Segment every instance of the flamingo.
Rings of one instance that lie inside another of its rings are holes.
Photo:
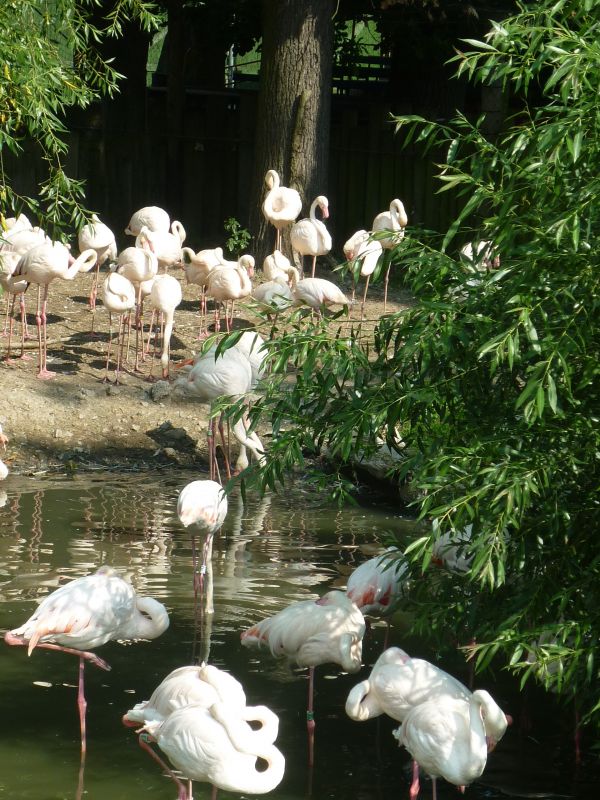
[[[346,594],[354,602],[364,615],[381,616],[388,615],[393,609],[396,603],[407,591],[407,578],[408,566],[399,549],[393,546],[387,548],[385,553],[370,559],[359,565],[350,575],[347,582]],[[387,642],[389,631],[389,622],[388,620],[384,648],[387,647]]]
[[[494,243],[488,240],[482,240],[478,242],[470,242],[464,245],[461,249],[460,254],[468,263],[471,268],[484,272],[493,268],[499,268],[500,264],[500,257],[497,253]]]
[[[170,218],[168,213],[160,207],[154,206],[148,206],[140,209],[133,214],[127,227],[125,230],[125,234],[137,237],[140,234],[142,227],[146,226],[150,231],[167,232],[170,230]]]
[[[263,262],[263,272],[267,281],[272,281],[282,279],[288,281],[288,271],[291,266],[289,259],[280,251],[276,249],[273,253],[266,256]]]
[[[182,247],[182,264],[188,284],[192,284],[199,285],[201,289],[200,310],[201,318],[201,325],[198,339],[205,338],[207,334],[205,326],[206,306],[206,289],[208,282],[209,273],[215,268],[223,264],[223,250],[219,247],[212,249],[204,249],[196,253],[189,247]]]
[[[117,340],[117,352],[115,376],[115,383],[119,384],[119,374],[122,361],[125,337],[125,314],[130,319],[132,310],[136,303],[136,293],[135,288],[129,279],[117,272],[110,272],[104,282],[103,287],[103,304],[108,309],[109,317],[109,337],[107,350],[106,367],[104,382],[108,381],[108,371],[110,360],[110,354],[112,342],[112,313],[119,313],[119,320]]]
[[[33,227],[31,223],[26,215],[21,213],[16,217],[10,217],[4,219],[4,227],[6,231],[12,231],[30,229]]]
[[[413,758],[413,779],[410,789],[410,800],[415,800],[419,791],[419,765],[433,780],[433,798],[436,799],[436,778],[441,777],[462,789],[482,774],[487,763],[488,747],[484,722],[490,712],[494,714],[496,703],[486,690],[477,690],[467,699],[444,696],[429,700],[415,706],[408,712],[402,724],[393,734],[400,744],[406,748]]]
[[[203,588],[203,577],[206,572],[212,546],[212,539],[215,533],[220,530],[227,516],[228,506],[227,497],[221,485],[213,480],[197,480],[189,483],[183,488],[179,496],[177,506],[177,513],[180,521],[186,528],[191,525],[195,525],[206,536],[203,548],[203,558],[199,577],[197,570],[196,560],[194,556],[194,584],[195,594],[202,594]],[[192,545],[195,556],[195,538],[192,534]],[[208,607],[207,612],[212,613],[213,609]]]
[[[362,640],[365,630],[365,620],[359,609],[343,592],[332,590],[316,601],[310,600],[294,602],[273,616],[265,619],[241,633],[241,645],[253,647],[267,646],[274,656],[286,656],[301,666],[309,666],[309,678],[307,720],[309,747],[309,766],[314,764],[314,723],[313,700],[314,668],[318,665],[331,662],[339,664],[347,673],[360,670],[362,654]]]
[[[400,243],[404,236],[404,229],[408,223],[408,218],[402,201],[396,198],[392,200],[389,207],[389,211],[380,212],[374,219],[372,227],[372,232],[389,232],[387,236],[379,237],[379,240],[383,248],[387,251],[395,247]],[[384,282],[384,312],[387,307],[387,291],[391,261],[390,254],[386,252],[386,258],[388,262]]]
[[[267,354],[266,343],[263,337],[255,330],[248,330],[243,332],[235,344],[234,347],[246,356],[250,363],[252,372],[252,376],[251,389],[254,389],[258,383],[264,376],[266,372],[266,362]]]
[[[189,373],[177,381],[176,386],[201,401],[211,403],[221,397],[238,397],[246,395],[252,390],[252,367],[249,360],[239,349],[232,347],[224,351],[220,356],[216,357],[216,347],[213,347],[197,358]],[[242,469],[246,463],[246,449],[250,450],[254,458],[260,463],[264,463],[264,448],[257,434],[247,430],[243,419],[239,419],[232,427],[233,434],[241,446],[241,452],[236,469]],[[212,480],[218,472],[216,457],[216,446],[214,434],[214,417],[210,417],[207,434],[209,455],[210,476]],[[225,447],[222,419],[222,414],[218,426],[223,444],[227,474],[230,475],[230,468]]]
[[[234,307],[235,300],[250,296],[252,289],[251,277],[254,271],[255,259],[250,255],[244,255],[236,262],[221,261],[221,266],[214,269],[208,274],[207,295],[219,303],[225,303],[225,317],[226,327],[229,332],[233,323]],[[215,307],[215,329],[220,330],[220,315]],[[232,301],[231,316],[229,318],[227,304]]]
[[[245,719],[241,718],[238,711],[226,703],[217,702],[207,709],[199,705],[191,705],[175,710],[162,721],[149,721],[143,727],[183,776],[190,780],[209,782],[213,787],[237,793],[252,794],[263,794],[273,790],[282,780],[285,769],[285,759],[262,729],[254,731]],[[185,787],[178,781],[180,800],[192,795],[185,792]],[[255,767],[258,757],[266,762],[266,768],[260,771]]]
[[[315,278],[316,256],[326,255],[332,249],[332,239],[324,223],[316,218],[316,207],[320,207],[323,219],[327,219],[329,215],[329,206],[328,199],[322,195],[318,195],[310,206],[309,218],[302,219],[293,225],[290,235],[292,247],[300,256],[301,265],[305,255],[312,256],[312,268],[311,277]]]
[[[142,226],[140,231],[136,238],[136,247],[147,249],[154,253],[157,257],[159,268],[166,272],[170,266],[180,265],[182,260],[182,245],[185,238],[185,231],[181,223],[173,222],[171,227],[172,231],[153,231],[146,226]]]
[[[175,277],[167,274],[162,274],[155,277],[150,294],[150,304],[154,311],[160,312],[163,316],[164,328],[162,334],[162,350],[161,357],[162,377],[166,380],[169,376],[169,354],[170,343],[173,327],[175,309],[180,305],[182,298],[182,292],[181,285]]]
[[[333,305],[350,305],[350,301],[337,285],[328,280],[319,278],[309,278],[299,279],[299,271],[294,267],[290,267],[289,272],[291,291],[295,305],[299,306],[304,304],[321,314],[321,308]]]
[[[279,278],[267,281],[253,288],[252,296],[260,305],[264,310],[268,316],[277,314],[292,304],[294,299],[287,278]]]
[[[280,249],[282,229],[296,220],[302,209],[302,201],[298,192],[294,189],[280,185],[280,175],[273,169],[269,169],[265,176],[265,183],[269,190],[263,202],[262,208],[265,219],[276,228],[276,250]]]
[[[58,242],[50,242],[37,245],[26,252],[20,259],[12,275],[7,279],[10,292],[20,280],[38,285],[38,298],[36,320],[38,330],[39,362],[38,379],[52,379],[56,374],[47,370],[47,349],[46,310],[49,284],[56,278],[73,280],[79,271],[87,272],[94,266],[97,256],[96,251],[91,249],[85,250],[75,259],[71,256],[68,247]],[[41,291],[44,286],[43,302]]]
[[[159,636],[168,628],[169,620],[166,608],[158,601],[149,597],[138,597],[130,583],[120,577],[111,567],[103,566],[94,574],[74,580],[59,588],[43,599],[34,613],[23,625],[6,633],[4,638],[7,644],[27,646],[29,656],[36,647],[51,649],[76,655],[80,659],[78,701],[80,720],[82,757],[86,750],[85,720],[86,704],[84,693],[84,667],[86,659],[102,669],[110,669],[107,663],[95,654],[89,651],[111,640],[153,639]]]
[[[146,249],[134,247],[126,247],[117,257],[117,272],[130,280],[137,289],[135,326],[136,330],[136,352],[134,369],[138,370],[139,344],[139,338],[141,332],[142,348],[143,352],[143,297],[146,293],[144,287],[145,286],[149,295],[153,280],[157,274],[158,268],[158,261],[155,254]]]
[[[369,285],[370,277],[374,271],[379,259],[383,252],[383,248],[381,242],[370,238],[370,233],[365,230],[359,230],[348,239],[344,245],[344,254],[348,262],[360,262],[360,277],[366,277],[365,287],[361,305],[361,321],[364,316],[364,309]],[[355,289],[353,284],[352,302],[354,302]]]
[[[414,706],[440,698],[449,698],[468,701],[472,694],[467,687],[451,675],[425,660],[411,657],[400,648],[392,647],[384,651],[375,662],[369,678],[359,683],[350,691],[345,704],[346,713],[353,720],[366,721],[384,713],[402,723]],[[512,721],[495,702],[490,701],[485,721],[486,733],[490,750],[494,748],[506,731],[507,726]]]
[[[97,255],[96,265],[92,287],[90,292],[89,303],[90,308],[94,310],[95,308],[99,275],[99,268],[104,264],[106,260],[114,261],[117,256],[117,249],[115,235],[109,227],[100,221],[99,217],[92,213],[91,222],[83,226],[79,232],[78,237],[78,244],[80,252],[86,249],[94,249]]]

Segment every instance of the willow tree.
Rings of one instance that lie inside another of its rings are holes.
[[[0,213],[7,215],[25,210],[39,220],[54,237],[63,230],[80,227],[85,217],[83,183],[69,177],[66,165],[68,157],[68,135],[66,116],[70,108],[85,108],[105,97],[112,98],[118,92],[121,76],[108,56],[101,50],[104,42],[122,37],[126,25],[132,20],[148,31],[156,24],[152,3],[141,0],[115,0],[103,3],[101,12],[95,0],[4,0],[0,5],[0,182]],[[26,194],[14,183],[8,156],[20,158],[23,154],[32,155],[45,167],[35,192]]]
[[[273,375],[253,413],[272,424],[274,435],[261,476],[265,485],[276,487],[285,480],[285,471],[300,462],[306,449],[326,449],[337,462],[357,461],[380,449],[382,438],[399,459],[390,477],[412,484],[415,511],[423,522],[423,534],[407,550],[417,579],[406,604],[413,604],[415,626],[444,640],[448,631],[465,644],[481,668],[492,660],[526,678],[534,675],[565,697],[576,699],[587,715],[599,721],[600,562],[598,530],[600,495],[600,380],[600,118],[598,102],[600,0],[542,0],[534,4],[521,3],[513,16],[493,24],[484,40],[468,40],[455,59],[459,74],[478,84],[502,85],[515,113],[493,141],[485,135],[485,118],[471,119],[459,114],[448,123],[412,117],[398,118],[399,133],[410,146],[433,148],[439,168],[440,191],[458,192],[463,209],[444,235],[407,233],[398,252],[415,302],[407,311],[382,318],[371,337],[355,323],[353,335],[334,321],[296,325],[269,344]],[[435,542],[444,533],[455,537],[470,530],[464,549],[470,568],[461,575],[429,569]],[[501,262],[475,265],[460,254],[464,242],[490,241]],[[289,382],[289,364],[295,365],[296,383]]]
[[[267,169],[276,169],[283,183],[298,190],[307,209],[316,194],[325,192],[327,181],[333,36],[333,0],[262,0],[262,42],[253,188],[253,199],[250,215],[250,225],[255,238],[254,251],[260,261],[272,245],[272,232],[268,230],[260,209],[264,191],[264,177]]]

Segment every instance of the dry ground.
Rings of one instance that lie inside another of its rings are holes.
[[[87,303],[93,273],[78,275],[74,281],[56,281],[50,285],[48,312],[48,368],[58,373],[52,381],[37,379],[37,343],[35,321],[36,287],[31,286],[26,294],[31,338],[26,341],[26,351],[31,360],[6,362],[6,336],[0,340],[0,423],[10,440],[4,460],[12,471],[25,474],[51,470],[108,468],[117,470],[154,468],[161,465],[206,468],[206,429],[208,406],[172,396],[166,384],[149,379],[150,367],[148,363],[141,374],[125,373],[119,386],[103,382],[108,336],[108,315],[99,298],[94,319],[95,336],[91,336],[92,314]],[[171,346],[172,359],[176,364],[199,350],[198,286],[184,286],[184,298],[175,315],[175,325]],[[376,285],[370,291],[372,299],[367,303],[366,318],[373,323],[383,313],[382,288]],[[247,307],[236,310],[235,327],[255,326],[261,320]],[[388,299],[388,312],[405,307],[405,294],[391,290]],[[19,354],[19,324],[13,335],[13,353]],[[321,272],[321,276],[339,282],[339,273]],[[155,359],[152,372],[157,380],[160,375],[160,364]],[[183,273],[175,269],[174,273],[183,280]],[[171,368],[171,382],[177,370]],[[105,277],[104,269],[100,277],[100,285]]]

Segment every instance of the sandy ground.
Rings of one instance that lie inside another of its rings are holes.
[[[36,287],[32,285],[26,293],[30,337],[25,343],[27,360],[6,360],[7,337],[0,338],[0,423],[9,439],[7,451],[2,457],[11,471],[22,474],[35,474],[39,472],[100,469],[123,470],[150,469],[166,465],[206,469],[206,433],[209,406],[180,397],[170,391],[178,370],[171,367],[169,383],[159,380],[161,373],[159,360],[147,360],[139,374],[135,374],[130,363],[119,385],[104,382],[108,332],[108,313],[102,306],[100,290],[95,314],[90,311],[88,301],[93,273],[78,275],[74,281],[57,280],[50,285],[48,308],[48,369],[57,372],[52,380],[37,379],[38,347],[35,320]],[[175,365],[199,351],[199,287],[185,285],[182,304],[177,308],[171,347],[172,361]],[[261,321],[247,306],[236,310],[235,328],[257,326],[266,338],[270,327],[261,327]],[[382,287],[370,288],[371,299],[366,310],[366,320],[376,321],[383,312]],[[390,290],[387,310],[392,312],[404,307],[405,294]],[[15,323],[12,352],[18,356],[20,351],[20,323]],[[323,272],[319,275],[339,282],[339,275]],[[5,297],[1,297],[2,329],[4,324]],[[184,280],[183,271],[174,270],[173,274]],[[109,376],[114,381],[114,361]],[[100,275],[100,286],[105,276],[104,268]],[[113,317],[113,337],[117,320]],[[95,335],[91,334],[93,319]]]

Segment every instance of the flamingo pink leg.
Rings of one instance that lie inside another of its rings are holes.
[[[138,739],[139,745],[144,750],[152,757],[171,778],[176,784],[178,788],[178,800],[188,800],[191,796],[191,792],[188,796],[188,791],[183,783],[160,757],[150,746],[151,738],[146,734],[141,733]]]
[[[314,733],[316,725],[314,718],[314,667],[309,667],[309,674],[308,702],[307,711],[307,721],[308,743],[308,764],[310,768],[314,765]]]
[[[413,762],[413,766],[412,781],[410,788],[409,793],[410,800],[415,800],[418,796],[420,787],[419,778],[419,766],[415,759]]]
[[[44,288],[44,295],[40,311],[41,287],[38,288],[38,303],[36,317],[36,322],[38,330],[38,343],[40,356],[39,367],[37,377],[42,380],[54,378],[57,373],[47,370],[47,317],[46,312],[47,306],[48,284]]]

